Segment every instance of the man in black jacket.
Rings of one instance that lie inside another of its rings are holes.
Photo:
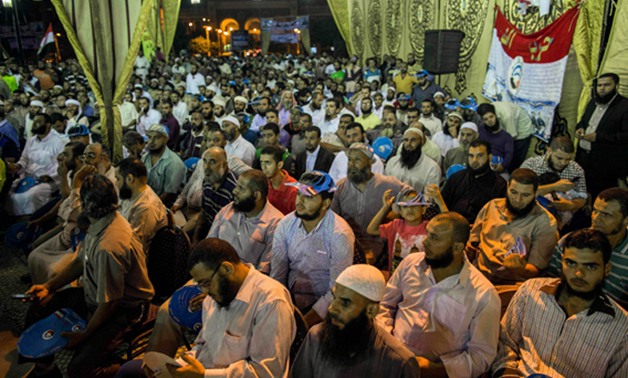
[[[593,197],[606,188],[618,186],[617,179],[628,176],[628,151],[628,99],[618,94],[619,76],[613,73],[606,73],[601,75],[594,81],[595,91],[592,99],[587,106],[584,116],[576,127],[576,137],[578,141],[578,148],[576,160],[585,171],[587,188]]]
[[[294,172],[293,177],[300,178],[303,173],[314,170],[328,172],[334,160],[335,156],[334,154],[320,145],[321,135],[321,131],[319,127],[315,126],[310,126],[304,131],[306,150],[300,153],[295,157]]]

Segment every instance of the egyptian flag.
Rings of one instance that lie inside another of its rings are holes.
[[[52,27],[52,24],[50,23],[44,36],[40,43],[39,50],[38,48],[37,54],[39,55],[45,47],[46,46],[54,43],[54,35]]]

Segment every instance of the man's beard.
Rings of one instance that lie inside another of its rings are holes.
[[[346,324],[344,329],[340,329],[331,323],[332,314],[328,313],[324,323],[321,342],[321,351],[323,359],[340,366],[346,365],[354,356],[368,349],[371,344],[371,339],[374,332],[373,322],[366,315],[365,309],[357,317]]]
[[[31,131],[34,135],[44,135],[46,132],[46,127],[44,126],[37,128],[32,128]]]
[[[370,115],[372,112],[372,108],[370,108],[366,111],[363,109],[361,109],[363,115]]]
[[[492,126],[488,126],[490,125],[485,124],[485,126],[490,132],[494,132],[493,133],[498,131],[500,127],[500,124],[498,119],[496,119],[495,124]]]
[[[129,199],[131,198],[133,193],[131,188],[125,183],[124,182],[122,186],[119,190],[119,198],[125,200],[125,199]]]
[[[421,146],[417,146],[416,150],[407,150],[404,145],[402,147],[401,153],[400,157],[401,163],[403,167],[407,167],[409,169],[415,166],[422,154]]]
[[[321,105],[319,104],[314,103],[316,102],[311,102],[310,107],[311,105],[312,109],[316,110],[320,110],[321,109]]]
[[[425,262],[433,269],[444,268],[450,265],[453,261],[454,256],[453,253],[453,247],[450,246],[446,252],[442,256],[434,258],[430,258],[425,255]]]
[[[213,111],[211,111],[207,113],[202,113],[203,119],[206,121],[211,121],[213,117]]]
[[[219,110],[221,111],[214,110],[213,112],[215,116],[219,118],[223,116],[225,112],[224,109]]]
[[[320,215],[321,215],[323,207],[321,203],[321,206],[311,214],[303,214],[296,211],[295,212],[296,217],[297,217],[305,221],[309,221],[317,219]]]
[[[409,103],[407,103],[404,105],[403,105],[400,103],[398,103],[399,107],[397,107],[401,110],[405,110],[404,111],[408,109],[409,107]]]
[[[252,195],[237,202],[234,199],[233,206],[234,210],[237,212],[241,212],[246,213],[251,211],[255,208],[256,204],[255,199]]]
[[[226,279],[220,277],[218,285],[218,293],[221,297],[220,301],[212,297],[220,307],[228,307],[233,300],[236,296],[238,292],[239,288],[237,284],[230,282]]]
[[[260,116],[261,117],[265,117],[267,112],[267,111],[258,110],[257,112]]]
[[[490,170],[490,164],[487,160],[487,162],[478,168],[476,169],[472,168],[469,164],[468,168],[474,176],[481,176],[483,175]]]
[[[514,208],[507,195],[506,197],[506,205],[509,212],[513,214],[516,218],[523,218],[527,216],[532,210],[534,207],[536,203],[535,199],[532,200],[527,206],[522,209],[518,209]]]
[[[366,182],[369,178],[369,173],[368,169],[361,170],[355,169],[348,169],[347,176],[347,177],[352,183],[356,184],[360,184]]]
[[[597,283],[593,290],[586,292],[580,292],[575,290],[570,286],[568,281],[563,272],[561,272],[561,282],[564,283],[564,287],[566,288],[568,296],[573,297],[577,297],[586,301],[590,301],[596,298],[600,293],[602,289],[604,283],[604,279]]]
[[[617,93],[617,89],[615,88],[614,90],[605,95],[601,96],[596,93],[598,92],[595,92],[595,102],[599,104],[606,104],[610,102],[614,97]]]

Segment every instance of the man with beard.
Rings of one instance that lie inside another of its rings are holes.
[[[481,209],[474,223],[467,248],[470,258],[482,273],[495,285],[514,285],[537,276],[548,267],[554,247],[558,239],[556,220],[549,212],[537,203],[535,195],[539,185],[539,178],[532,170],[520,168],[512,172],[507,186],[506,197],[492,200]]]
[[[89,121],[87,117],[83,112],[83,110],[79,101],[75,99],[67,99],[65,102],[65,106],[67,110],[65,114],[68,120],[65,132],[71,127],[77,124],[88,125]]]
[[[466,122],[461,125],[459,133],[459,139],[460,145],[451,149],[446,153],[442,164],[444,173],[453,165],[458,164],[467,165],[468,153],[471,143],[479,139],[479,135],[478,128],[476,124],[472,122]]]
[[[626,310],[628,310],[628,286],[624,283],[628,274],[627,270],[628,264],[628,190],[615,187],[607,189],[601,192],[595,200],[591,217],[592,224],[591,229],[599,231],[605,235],[611,245],[612,251],[610,259],[611,268],[602,288],[604,292]],[[557,243],[548,271],[548,276],[559,277],[561,270],[561,261],[564,253],[566,236]]]
[[[33,137],[35,134],[32,130],[35,118],[37,114],[43,113],[44,107],[44,103],[39,100],[32,100],[28,109],[28,111],[25,116],[25,124],[24,128],[23,137],[27,140]]]
[[[237,179],[233,172],[229,170],[225,150],[219,147],[211,147],[204,152],[202,158],[204,170],[204,179],[202,185],[202,191],[201,212],[198,218],[192,241],[193,244],[205,238],[212,225],[217,213],[225,206],[233,200],[233,191],[236,185]]]
[[[366,97],[361,100],[361,115],[354,120],[363,126],[364,130],[370,130],[382,123],[382,120],[378,117],[372,112],[373,105],[373,101],[370,97]]]
[[[612,267],[610,262],[611,246],[605,236],[597,230],[583,229],[568,235],[565,239],[561,278],[541,278],[529,280],[522,285],[513,297],[502,319],[498,353],[492,368],[495,377],[525,377],[537,374],[566,377],[624,377],[628,375],[628,314],[601,290]]]
[[[207,296],[202,303],[202,327],[195,341],[195,348],[181,357],[184,367],[168,366],[171,375],[177,377],[208,377],[212,376],[239,377],[255,376],[266,377],[287,377],[290,348],[296,332],[292,303],[288,290],[274,280],[256,270],[251,264],[242,262],[234,248],[228,242],[218,239],[210,238],[200,242],[192,251],[188,261],[188,267],[193,280]],[[124,364],[120,371],[119,377],[129,377],[146,376],[140,359]],[[162,319],[158,317],[156,329],[151,336],[152,340]],[[160,316],[168,316],[167,308]],[[174,356],[176,349],[171,353],[165,353]]]
[[[575,151],[574,144],[568,136],[559,136],[552,139],[545,155],[529,158],[520,167],[532,169],[539,177],[552,175],[557,181],[544,185],[540,185],[537,195],[551,198],[553,207],[559,212],[562,226],[567,225],[572,230],[582,228],[584,215],[577,212],[584,207],[587,197],[587,189],[585,177],[585,172],[579,164],[573,161]],[[575,219],[576,214],[580,214]]]
[[[353,262],[354,246],[354,235],[348,224],[330,208],[334,194],[335,186],[330,176],[322,172],[316,171],[305,173],[298,182],[290,184],[298,189],[296,204],[296,211],[285,216],[278,224],[274,236],[270,275],[289,289],[295,301],[295,305],[303,312],[307,323],[310,327],[320,322],[326,317],[329,305],[332,300],[331,290],[338,275]]]
[[[213,120],[219,124],[221,124],[223,119],[226,117],[225,107],[226,105],[225,101],[221,98],[214,97],[212,101],[213,101],[213,115],[214,119]]]
[[[268,122],[266,118],[266,113],[270,108],[270,98],[266,97],[262,97],[259,101],[259,103],[257,108],[257,112],[253,118],[251,125],[249,129],[251,132],[258,133],[261,131],[261,127],[265,125]]]
[[[137,109],[132,97],[132,93],[126,93],[124,96],[123,101],[119,108],[121,115],[121,120],[123,132],[127,132],[135,129],[138,117]]]
[[[331,98],[326,101],[325,110],[325,116],[322,122],[318,125],[321,130],[323,140],[327,140],[337,132],[340,120],[339,113],[342,108],[339,100],[335,98]]]
[[[490,201],[496,198],[501,198],[505,197],[507,183],[499,174],[491,170],[489,165],[491,158],[490,146],[486,141],[477,140],[470,143],[466,162],[467,168],[452,175],[447,181],[441,193],[436,185],[428,185],[424,193],[434,200],[435,204],[439,207],[441,212],[454,211],[465,217],[470,223],[474,222],[480,210]]]
[[[175,118],[180,125],[183,125],[186,121],[188,119],[189,113],[187,104],[182,100],[178,92],[174,91],[170,94],[170,100],[173,107],[172,109],[172,113]]]
[[[347,177],[339,181],[332,206],[332,210],[348,222],[365,252],[367,261],[373,262],[384,252],[385,246],[384,241],[378,236],[372,236],[367,234],[368,225],[381,207],[381,199],[385,191],[390,189],[393,195],[397,195],[400,191],[409,187],[394,177],[373,173],[372,166],[375,160],[372,148],[362,143],[353,143],[347,153],[348,158]]]
[[[190,115],[189,121],[184,124],[182,129],[187,131],[181,141],[180,150],[182,159],[186,159],[192,157],[200,157],[201,153],[201,147],[204,137],[204,128],[205,124],[202,113],[197,110]]]
[[[320,91],[314,91],[312,94],[312,101],[308,105],[303,107],[303,112],[308,114],[312,117],[312,121],[313,125],[317,126],[322,125],[325,117],[325,111],[323,108],[324,94]]]
[[[148,153],[144,154],[141,159],[145,166],[148,172],[148,176],[147,183],[160,198],[166,207],[171,206],[175,199],[185,176],[186,167],[178,155],[167,147],[168,135],[168,131],[165,126],[156,124],[150,127],[147,131],[148,140],[147,145]]]
[[[283,218],[283,214],[267,200],[268,190],[268,180],[262,171],[256,170],[250,170],[240,175],[233,191],[233,201],[221,209],[216,216],[207,236],[209,238],[218,238],[227,242],[236,249],[238,255],[243,262],[252,264],[254,268],[263,273],[268,274],[270,270],[270,264],[274,233],[278,222]]]
[[[433,81],[433,77],[430,77],[428,72],[426,70],[422,70],[417,73],[417,77],[418,81],[417,85],[413,89],[412,94],[413,104],[421,104],[424,99],[429,99],[433,98],[435,93],[439,92],[447,94],[440,86]]]
[[[434,113],[435,105],[434,101],[430,98],[425,98],[420,104],[420,110],[421,114],[419,120],[429,131],[430,135],[434,136],[437,133],[443,129],[443,123],[440,119],[436,117]]]
[[[137,132],[132,130],[125,133],[122,138],[122,142],[125,153],[126,151],[125,157],[133,157],[141,159],[144,152],[146,146],[146,142],[142,136]]]
[[[202,74],[198,72],[198,66],[196,63],[192,63],[190,68],[190,72],[186,75],[186,89],[188,93],[195,95],[199,94],[199,86],[206,86],[206,81]]]
[[[346,134],[348,126],[353,123],[355,119],[353,115],[348,113],[342,114],[339,113],[337,129],[335,132],[331,133],[324,134],[322,139],[321,144],[330,151],[337,154],[344,151],[349,145]],[[330,102],[326,105],[329,106]]]
[[[422,140],[424,136],[420,130],[415,128],[408,128],[403,135],[403,142],[400,153],[389,160],[386,165],[385,174],[388,176],[393,176],[405,183],[411,186],[418,192],[423,192],[423,188],[429,184],[440,184],[441,174],[440,168],[436,162],[422,153]]]
[[[117,212],[118,198],[113,184],[104,176],[96,174],[85,178],[80,189],[80,199],[84,213],[88,217],[90,225],[86,232],[85,238],[64,269],[44,284],[32,286],[27,292],[37,298],[28,309],[25,323],[29,326],[63,308],[70,308],[87,321],[86,329],[73,332],[65,332],[60,335],[68,340],[66,349],[75,349],[67,370],[67,375],[74,377],[111,376],[115,374],[116,366],[109,366],[111,354],[119,345],[123,334],[128,328],[142,319],[154,294],[153,287],[147,275],[146,258],[141,243],[126,220]],[[50,356],[39,360],[31,376],[61,376],[61,372],[51,363],[54,358]],[[60,289],[82,277],[82,287]],[[56,370],[57,375],[51,375]]]
[[[169,134],[167,145],[169,149],[178,152],[179,146],[178,144],[181,132],[179,123],[173,115],[172,112],[172,104],[169,99],[166,98],[161,100],[159,105],[160,109],[161,117],[160,124],[166,126]]]
[[[5,102],[0,99],[0,157],[4,158],[6,154],[4,152],[5,148],[8,152],[9,150],[13,151],[10,162],[14,162],[19,155],[17,155],[20,145],[20,141],[17,126],[18,128],[18,124],[11,124],[6,116],[5,109]],[[7,144],[11,144],[11,146],[7,146]]]
[[[317,171],[328,172],[334,160],[335,155],[320,144],[321,138],[321,130],[316,126],[311,126],[305,130],[304,134],[305,138],[305,150],[299,154],[294,158],[294,168],[293,177],[301,177],[305,172]]]
[[[206,123],[214,121],[214,102],[206,99],[201,103],[200,108],[201,109],[195,110],[196,111],[200,111],[201,112],[204,123]],[[191,111],[190,112],[191,115],[194,111]]]
[[[407,116],[409,109],[414,108],[414,104],[411,101],[410,95],[403,93],[398,93],[397,100],[393,105],[396,109],[396,116],[401,122],[406,123],[408,122]]]
[[[110,160],[108,151],[99,143],[92,143],[87,146],[82,157],[83,164],[92,166],[96,169],[96,173],[103,175],[109,179],[114,185],[116,184],[115,169],[112,165]]]
[[[12,215],[17,216],[30,215],[47,203],[57,188],[58,180],[57,170],[58,164],[56,157],[62,152],[67,141],[64,137],[57,133],[52,131],[51,117],[46,114],[40,113],[34,117],[32,132],[35,136],[28,139],[18,162],[14,163],[7,163],[7,175],[18,175],[12,186],[6,206],[6,210]],[[26,190],[17,191],[18,187],[29,181],[34,181],[32,186]],[[27,181],[22,181],[28,177]]]
[[[144,251],[149,252],[150,243],[157,231],[168,224],[166,208],[160,199],[155,193],[147,184],[147,171],[145,166],[139,159],[133,158],[125,158],[116,165],[116,181],[120,199],[120,213],[129,223],[142,244]]]
[[[379,310],[379,303],[383,296],[386,284],[382,273],[371,265],[359,264],[348,267],[337,278],[332,292],[334,296],[329,306],[329,310],[325,322],[312,327],[292,365],[290,376],[297,378],[384,377],[397,378],[419,377],[420,373],[416,359],[412,353],[400,342],[373,321]]]
[[[252,166],[254,161],[256,152],[255,147],[240,134],[240,128],[241,124],[239,119],[232,115],[227,115],[222,121],[221,125],[222,129],[225,133],[227,143],[224,149],[228,156],[232,157],[236,157],[244,161],[247,165]]]
[[[56,233],[50,232],[37,239],[38,244],[28,256],[28,266],[30,278],[34,284],[40,284],[45,282],[55,274],[60,271],[63,266],[62,260],[70,256],[73,251],[71,247],[71,237],[73,229],[77,226],[78,218],[82,208],[80,203],[79,192],[83,179],[88,175],[94,173],[95,169],[83,169],[82,156],[86,146],[78,142],[69,142],[57,158],[59,162],[60,191],[63,199],[58,207],[57,205],[47,213],[36,219],[32,219],[28,227],[36,228],[46,223],[50,219],[57,219],[61,228]]]
[[[382,136],[389,138],[393,142],[393,146],[399,147],[403,140],[403,134],[407,128],[407,125],[397,118],[395,108],[389,105],[385,105],[382,118],[383,123],[368,131],[368,139],[373,141]]]
[[[501,128],[500,120],[496,115],[495,107],[490,104],[481,104],[477,110],[485,125],[479,128],[480,139],[489,142],[493,155],[503,158],[503,162],[495,167],[494,170],[500,173],[513,169],[518,168],[512,165],[514,157],[514,139],[510,134]]]
[[[619,76],[613,73],[601,74],[594,82],[595,88],[593,98],[587,106],[583,117],[576,127],[576,137],[578,141],[578,149],[576,160],[585,170],[587,187],[590,193],[595,196],[604,189],[616,186],[618,178],[625,179],[628,175],[628,164],[620,163],[628,161],[628,99],[618,94]]]
[[[138,102],[139,106],[138,117],[136,124],[136,131],[144,137],[147,136],[147,131],[151,126],[156,124],[160,124],[162,117],[160,112],[152,108],[149,98],[145,97],[141,97]]]
[[[496,354],[499,331],[500,299],[494,287],[465,257],[465,245],[469,237],[469,223],[460,214],[449,212],[435,216],[427,225],[427,236],[423,243],[425,252],[411,253],[403,259],[388,282],[381,304],[381,309],[376,319],[379,325],[405,344],[417,357],[422,376],[433,377],[477,377],[488,370]]]

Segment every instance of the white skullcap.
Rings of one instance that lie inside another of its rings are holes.
[[[78,101],[74,99],[69,99],[65,101],[65,105],[74,105],[79,107],[81,106],[79,102],[80,101]]]
[[[239,127],[240,127],[240,122],[237,117],[236,117],[232,115],[227,115],[222,121],[223,125],[225,121],[226,122],[229,122],[234,124]]]
[[[245,106],[248,105],[248,100],[243,96],[235,96],[234,98],[234,102],[240,102],[245,104]]]
[[[33,100],[30,102],[30,106],[35,106],[39,107],[44,108],[44,106],[43,102],[42,102],[38,100]]]
[[[380,270],[370,265],[364,264],[359,264],[355,265],[352,265],[345,269],[336,279],[336,283],[354,291],[359,294],[368,299],[375,302],[380,302],[383,297],[386,285],[384,277]]]
[[[218,93],[220,91],[218,87],[215,83],[211,83],[207,88],[209,90],[215,93]]]
[[[213,97],[215,98],[211,100],[214,104],[214,106],[222,106],[224,108],[226,105],[225,101],[220,98]]]
[[[436,96],[442,96],[444,98],[445,96],[443,92],[438,91],[434,93],[433,98],[436,98]]]
[[[470,129],[478,133],[478,129],[477,125],[473,122],[466,122],[461,125],[460,130],[465,129]]]
[[[404,132],[403,136],[405,137],[408,133],[414,133],[420,135],[423,140],[424,136],[424,133],[419,129],[415,127],[410,127]]]

